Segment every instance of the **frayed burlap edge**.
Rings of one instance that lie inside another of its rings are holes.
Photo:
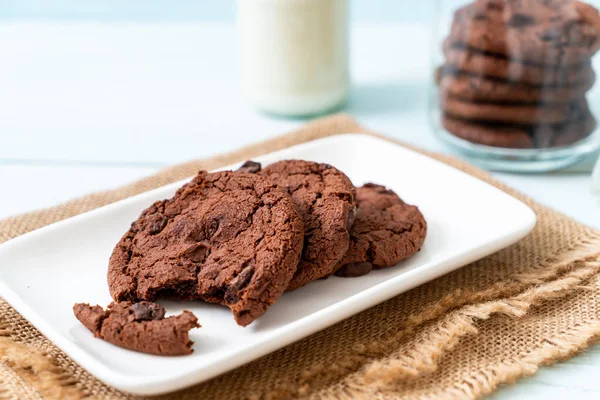
[[[580,268],[570,265],[573,269],[555,280],[533,286],[515,296],[487,301],[480,304],[471,304],[446,313],[440,313],[435,324],[420,333],[426,336],[407,353],[395,351],[392,355],[382,357],[390,347],[384,346],[370,351],[378,356],[362,361],[360,370],[348,374],[342,381],[315,394],[312,398],[321,399],[334,399],[384,397],[388,389],[392,389],[400,383],[432,374],[438,369],[440,360],[468,335],[475,335],[479,333],[477,324],[499,314],[514,318],[523,317],[534,307],[544,302],[555,300],[572,295],[575,291],[584,290],[589,283],[600,281],[600,267],[599,254],[589,260],[577,263]],[[444,392],[437,392],[434,398],[476,398],[490,393],[502,383],[514,382],[517,378],[532,375],[543,365],[549,365],[573,356],[586,347],[600,335],[600,322],[595,322],[589,325],[567,332],[555,338],[536,351],[523,358],[519,364],[499,365],[493,370],[488,369],[474,376],[469,384],[462,382],[454,387],[444,388]],[[401,332],[394,338],[400,341],[402,336],[414,334],[416,330],[414,326],[408,333]]]
[[[500,315],[518,318],[525,316],[530,309],[544,302],[563,298],[579,290],[585,290],[588,282],[600,279],[600,239],[600,235],[565,255],[565,261],[554,265],[540,266],[545,271],[538,275],[525,274],[516,276],[511,280],[482,292],[457,291],[448,295],[421,313],[409,316],[404,324],[396,327],[396,332],[383,340],[369,341],[355,347],[353,354],[330,365],[318,365],[305,373],[303,380],[292,386],[283,385],[268,393],[265,398],[309,397],[316,399],[386,398],[386,390],[404,382],[430,375],[438,369],[440,360],[467,336],[479,333],[477,326],[479,322]],[[456,399],[477,398],[490,393],[502,383],[514,382],[517,378],[532,375],[541,365],[549,365],[574,355],[600,337],[600,323],[593,323],[576,331],[567,332],[548,343],[539,352],[530,354],[521,364],[498,369],[503,374],[482,370],[482,375],[472,379],[482,385],[461,383],[453,388],[447,388],[433,397],[429,395],[417,398]],[[403,351],[394,350],[399,343],[418,334],[424,336],[418,341],[418,345]],[[326,376],[329,382],[338,382],[315,393],[314,385]],[[390,398],[399,398],[392,394]]]
[[[591,229],[575,242],[567,254],[556,255],[560,260],[547,259],[542,273],[514,277],[511,281],[486,291],[452,293],[419,314],[409,317],[405,326],[398,330],[398,335],[389,337],[385,341],[359,346],[351,357],[326,366],[317,366],[306,373],[300,382],[250,397],[281,398],[311,394],[317,398],[342,398],[386,397],[386,389],[391,385],[435,372],[439,362],[465,336],[478,334],[477,323],[497,315],[506,315],[516,318],[521,317],[538,304],[585,290],[587,282],[598,281],[600,235]],[[364,133],[380,136],[362,128],[347,116],[336,116],[310,123],[300,131],[228,154],[167,169],[154,176],[115,191],[108,191],[87,196],[56,207],[8,219],[0,223],[0,242],[74,215],[192,175],[200,168],[211,169],[325,136],[349,132]],[[44,338],[42,343],[27,343],[6,324],[6,314],[15,312],[6,303],[0,304],[3,314],[0,320],[0,348],[2,377],[0,381],[0,398],[79,398],[95,396],[94,386],[103,385],[96,381],[92,386],[82,385],[79,378],[93,379],[77,367],[80,377],[75,377],[65,371],[73,369],[72,361],[65,357],[51,357],[42,349],[50,348],[54,354],[61,352]],[[563,359],[584,348],[600,334],[600,324],[593,323],[554,338],[553,342],[531,354],[520,364],[507,366],[496,372],[477,379],[464,390],[464,383],[441,394],[441,398],[477,397],[490,392],[498,385],[535,372],[539,366]],[[532,201],[490,178],[488,174],[452,157],[431,155],[438,159],[486,181],[531,204]],[[414,333],[427,334],[427,329],[433,322],[442,324],[444,329],[430,331],[429,346],[415,347],[408,353],[399,354],[394,351],[398,342]]]

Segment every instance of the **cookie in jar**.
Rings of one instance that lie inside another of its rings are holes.
[[[592,4],[572,0],[473,0],[456,7],[448,4],[446,9],[440,10],[440,34],[437,46],[436,92],[433,116],[437,132],[444,142],[474,161],[492,169],[505,170],[545,171],[565,167],[597,148],[600,142],[595,134],[596,125],[594,93],[596,78],[593,60],[600,47],[600,14]]]

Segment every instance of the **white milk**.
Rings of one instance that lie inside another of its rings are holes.
[[[336,107],[345,101],[349,87],[348,54],[348,0],[238,0],[238,26],[240,41],[241,78],[244,95],[258,108],[271,113],[293,116],[318,114]]]

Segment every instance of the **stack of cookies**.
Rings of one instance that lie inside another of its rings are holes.
[[[286,291],[297,289],[313,281],[331,276],[353,277],[367,274],[374,268],[392,267],[415,254],[424,242],[428,225],[417,207],[404,203],[397,194],[383,186],[370,183],[356,188],[345,174],[331,165],[300,160],[285,160],[263,167],[249,160],[239,170],[210,173],[203,171],[177,191],[172,198],[151,204],[131,225],[114,249],[109,262],[108,287],[115,302],[106,309],[79,303],[74,308],[75,316],[97,336],[119,346],[155,354],[189,354],[192,346],[186,331],[200,325],[190,312],[164,319],[164,309],[152,302],[158,299],[197,300],[221,304],[230,308],[237,323],[246,326],[262,315]],[[156,338],[162,336],[168,345],[156,347]]]
[[[445,62],[438,74],[443,127],[450,133],[468,141],[490,146],[512,148],[539,148],[565,146],[588,136],[595,128],[596,122],[588,107],[585,95],[595,82],[595,75],[590,59],[600,47],[600,15],[594,7],[578,1],[568,0],[475,0],[455,12],[450,32],[443,45]]]

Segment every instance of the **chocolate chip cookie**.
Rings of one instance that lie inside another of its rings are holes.
[[[469,47],[480,51],[507,57],[508,59],[545,65],[573,65],[589,59],[600,47],[600,16],[595,8],[577,1],[567,0],[546,1],[542,0],[476,0],[456,10],[451,28],[450,35],[454,41],[462,43]]]
[[[545,142],[541,144],[550,147],[558,147],[567,146],[579,141],[587,137],[593,133],[597,127],[597,123],[594,117],[590,115],[590,116],[581,121],[577,121],[571,122],[545,135],[553,138],[549,143]],[[537,132],[537,137],[544,137],[544,132]],[[554,132],[554,136],[550,135]]]
[[[545,66],[532,65],[519,62],[504,57],[487,54],[453,43],[448,38],[444,46],[444,54],[447,61],[443,69],[450,73],[464,72],[476,75],[500,79],[505,81],[540,86],[590,86],[594,84],[596,75],[588,59],[579,64],[567,67]]]
[[[272,164],[262,169],[260,175],[266,177],[276,183],[290,194],[304,222],[305,228],[305,241],[302,256],[296,272],[288,287],[288,290],[296,289],[312,281],[333,273],[338,262],[344,255],[348,249],[350,241],[349,232],[354,219],[355,197],[355,189],[351,182],[345,174],[337,169],[327,164],[298,160],[288,160]]]
[[[115,345],[132,350],[158,355],[165,355],[172,356],[189,354],[193,352],[192,346],[193,342],[189,340],[189,330],[200,327],[197,319],[192,312],[186,311],[178,315],[165,318],[165,310],[160,304],[146,302],[134,303],[128,302],[111,303],[106,310],[99,306],[92,306],[80,303],[74,305],[73,310],[77,319],[97,337]]]
[[[229,171],[212,173],[201,171],[193,180],[179,189],[171,199],[156,202],[142,213],[115,247],[109,263],[108,282],[111,295],[117,301],[153,300],[162,297],[186,300],[198,299],[225,305],[231,309],[237,323],[246,326],[265,312],[285,290],[296,271],[302,248],[304,236],[303,222],[289,196],[274,183],[256,174]]]
[[[573,107],[572,103],[546,104],[542,105],[532,104],[506,104],[475,102],[466,101],[446,95],[442,97],[442,110],[447,114],[457,118],[481,121],[491,121],[520,124],[554,124],[563,122],[569,118]]]
[[[400,199],[397,194],[383,186],[372,183],[368,183],[357,189],[357,208],[356,219],[350,232],[351,238],[351,243],[348,251],[338,264],[335,275],[349,277],[364,275],[374,268],[380,268],[391,267],[415,254],[421,247],[425,239],[427,231],[427,225],[423,216],[417,207],[407,204]]]
[[[561,86],[551,86],[541,87],[518,83],[511,83],[478,76],[463,74],[445,74],[440,81],[440,89],[449,95],[458,99],[477,102],[479,101],[501,103],[560,103],[569,102],[584,97],[585,93],[591,88],[593,82],[583,85]]]
[[[445,115],[442,119],[442,125],[446,130],[454,135],[470,142],[496,147],[511,148],[533,148],[533,139],[527,127],[510,125],[506,126],[502,125],[485,124],[458,119]]]
[[[471,142],[495,147],[512,148],[538,148],[557,147],[571,144],[586,137],[593,132],[596,126],[595,120],[589,113],[586,117],[561,124],[553,125],[532,125],[488,124],[462,120],[446,116],[442,117],[442,125],[447,131],[456,136]]]

